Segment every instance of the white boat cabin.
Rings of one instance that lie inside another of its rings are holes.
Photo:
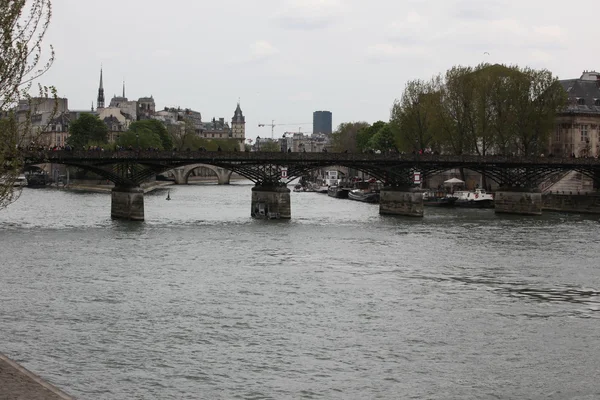
[[[456,191],[448,197],[453,197],[457,199],[457,201],[474,201],[493,200],[493,195],[487,192],[483,189],[478,188],[473,191]]]

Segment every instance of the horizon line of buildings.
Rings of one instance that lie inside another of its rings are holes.
[[[214,118],[210,121],[203,121],[201,113],[188,108],[168,107],[157,111],[153,96],[141,97],[136,100],[130,100],[126,97],[124,81],[121,96],[114,95],[107,106],[105,100],[103,71],[101,67],[95,110],[93,101],[90,110],[69,110],[68,98],[34,98],[30,101],[24,100],[20,101],[17,107],[17,116],[20,127],[29,118],[32,126],[24,139],[24,144],[35,143],[47,147],[60,147],[66,145],[69,134],[69,125],[83,113],[93,114],[105,123],[108,129],[108,142],[113,143],[121,133],[127,131],[132,122],[148,119],[160,120],[165,126],[179,125],[182,133],[190,127],[185,124],[191,124],[198,138],[209,139],[234,140],[238,142],[240,150],[244,149],[246,138],[245,117],[238,102],[230,123],[222,117]],[[314,111],[313,116],[313,132],[319,133],[314,137],[303,133],[288,139],[291,147],[315,151],[322,150],[323,145],[316,146],[315,143],[322,143],[324,139],[323,134],[330,135],[332,131],[332,114],[328,111]],[[291,145],[295,140],[296,146]]]

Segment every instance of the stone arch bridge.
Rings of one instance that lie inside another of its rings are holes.
[[[426,155],[398,154],[246,152],[228,152],[118,151],[114,152],[78,151],[34,151],[21,154],[25,165],[52,163],[68,165],[91,171],[116,184],[112,192],[111,217],[135,220],[144,220],[143,193],[140,184],[154,175],[170,170],[178,171],[182,183],[192,170],[200,165],[214,168],[225,176],[233,171],[255,183],[252,192],[251,216],[256,217],[291,218],[290,193],[286,183],[315,169],[336,165],[352,168],[366,173],[381,180],[386,185],[381,193],[380,214],[423,216],[423,198],[413,183],[414,172],[419,171],[424,179],[441,172],[455,168],[466,168],[482,174],[499,184],[501,188],[496,194],[496,212],[541,215],[541,193],[535,191],[540,182],[559,172],[574,170],[592,178],[596,189],[600,188],[600,160],[593,158],[575,158],[479,156]],[[281,179],[281,168],[287,168],[287,179]]]
[[[210,170],[214,172],[217,178],[218,184],[221,185],[229,184],[231,176],[233,171],[220,167],[215,166],[208,164],[191,164],[176,168],[168,171],[173,177],[176,184],[187,184],[190,176],[192,172],[196,169],[201,168],[205,168]]]

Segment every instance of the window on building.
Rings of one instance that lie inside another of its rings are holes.
[[[582,125],[584,124],[580,125],[581,141],[587,141],[589,140],[588,131],[588,125]]]
[[[595,99],[594,102],[595,106],[600,106],[600,99]]]
[[[583,98],[577,98],[577,104],[580,105],[585,105],[585,99]]]

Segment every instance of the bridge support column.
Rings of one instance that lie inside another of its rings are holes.
[[[251,216],[254,218],[269,219],[291,219],[291,207],[290,190],[286,186],[272,185],[258,185],[252,188]]]
[[[500,188],[494,195],[495,212],[498,213],[517,214],[522,215],[542,215],[542,205],[543,205],[541,192],[531,188]]]
[[[185,179],[185,168],[176,168],[174,169],[173,170],[173,175],[175,180],[175,184],[179,185],[187,183]]]
[[[419,217],[423,217],[424,213],[424,207],[422,191],[416,188],[406,186],[404,187],[384,187],[380,192],[380,209],[379,213],[382,215],[397,215]]]
[[[230,178],[232,174],[232,171],[224,169],[225,168],[217,168],[216,172],[217,174],[218,184],[221,185],[226,185],[230,184]]]
[[[138,186],[134,187],[118,186],[112,189],[111,210],[111,218],[116,219],[121,219],[139,221],[144,221],[144,194],[143,189]]]

